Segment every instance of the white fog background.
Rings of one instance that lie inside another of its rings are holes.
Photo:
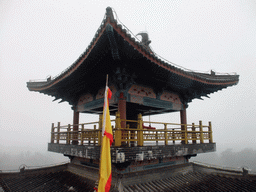
[[[86,49],[101,23],[107,7],[111,6],[116,12],[121,22],[125,25],[135,34],[146,30],[152,42],[151,46],[157,54],[174,63],[188,69],[204,72],[214,71],[224,73],[231,73],[235,72],[241,76],[238,84],[213,94],[203,100],[194,100],[189,106],[187,113],[188,123],[203,121],[204,125],[211,121],[213,126],[213,138],[217,145],[217,152],[205,154],[192,159],[214,164],[238,167],[246,166],[256,170],[256,103],[255,99],[256,93],[255,77],[256,73],[256,0],[210,0],[206,1],[192,0],[184,0],[148,1],[144,0],[116,1],[98,1],[78,0],[74,1],[52,0],[0,0],[0,170],[17,169],[19,165],[24,164],[28,166],[51,164],[69,160],[61,154],[47,152],[47,144],[50,140],[51,123],[56,123],[60,121],[62,125],[72,123],[73,114],[71,108],[67,103],[51,102],[54,98],[46,95],[28,91],[26,84],[29,80],[40,79],[44,80],[48,75],[55,76],[71,65]],[[171,122],[179,123],[179,112],[160,116],[150,116],[151,121]],[[80,122],[88,122],[94,120],[98,120],[98,116],[80,114]]]

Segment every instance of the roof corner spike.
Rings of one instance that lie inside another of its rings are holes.
[[[106,10],[106,14],[107,20],[109,17],[110,21],[110,22],[114,22],[114,18],[112,8],[111,7],[107,7]]]
[[[141,32],[136,35],[136,36],[140,35],[142,38],[141,42],[139,43],[142,45],[149,51],[152,53],[153,53],[153,52],[150,47],[149,45],[151,42],[151,40],[149,40],[148,33],[146,32]]]
[[[148,33],[146,32],[140,32],[142,33],[138,33],[136,36],[140,35],[142,38],[142,42],[141,40],[142,44],[143,44],[147,46],[149,46],[149,45],[151,42],[151,40],[149,40]]]
[[[64,102],[66,101],[62,99],[62,100],[57,103],[60,103]]]

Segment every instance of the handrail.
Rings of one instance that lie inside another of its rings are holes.
[[[176,144],[174,143],[179,140],[182,144],[201,143],[213,143],[212,136],[212,126],[210,121],[208,125],[203,125],[200,120],[198,125],[193,124],[195,123],[190,124],[168,123],[143,121],[141,114],[140,113],[137,120],[130,120],[120,119],[120,115],[118,111],[115,120],[111,120],[113,130],[114,146],[130,145],[137,146],[144,146],[148,142],[155,142],[154,146],[162,143],[158,143],[162,141],[164,145]],[[60,126],[59,122],[56,127],[52,123],[51,139],[51,143],[62,143],[69,144],[74,141],[80,145],[89,145],[100,146],[101,144],[102,117],[100,117],[99,121],[79,124]],[[121,122],[126,122],[126,127],[121,127]],[[143,125],[149,123],[150,123],[150,127],[145,126]]]

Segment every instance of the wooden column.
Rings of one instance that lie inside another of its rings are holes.
[[[120,112],[118,112],[120,111],[116,112],[116,124],[115,139],[115,146],[117,147],[121,146],[121,132],[120,128],[121,128],[120,116]]]
[[[187,121],[186,108],[184,104],[184,109],[180,111],[180,118],[181,124],[187,124]],[[184,139],[182,142],[182,144],[185,144],[185,134],[183,131],[182,136],[182,139]],[[184,131],[187,130],[185,128],[187,127],[183,125],[181,125],[181,130]]]
[[[74,109],[73,120],[73,131],[72,144],[74,145],[78,145],[78,132],[79,124],[78,126],[79,122],[79,112],[76,112]]]
[[[138,132],[138,146],[143,146],[144,141],[143,138],[143,123],[142,114],[139,114],[138,117],[138,128],[137,126]]]
[[[122,91],[120,94],[118,105],[118,110],[120,113],[120,119],[122,119],[126,120],[126,97],[125,99],[124,95]],[[126,123],[125,121],[121,121],[121,128],[126,128]],[[126,131],[122,131],[122,138],[124,138],[126,133],[124,132]],[[126,143],[124,142],[122,142],[122,145]]]
[[[120,94],[118,106],[118,110],[120,113],[120,118],[122,119],[126,119],[126,97],[125,99],[122,91]],[[124,128],[126,127],[126,122],[121,122],[121,127]]]

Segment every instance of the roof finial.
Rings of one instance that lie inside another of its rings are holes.
[[[143,44],[147,46],[151,43],[151,39],[150,41],[148,35],[146,32],[142,32],[140,33],[139,33],[135,36],[141,35],[142,37],[142,42],[141,40],[142,44]]]
[[[114,22],[114,18],[112,8],[111,7],[107,7],[106,10],[106,17],[111,19],[109,20],[112,22]]]
[[[149,46],[149,45],[151,42],[151,40],[149,40],[148,33],[146,32],[141,32],[136,35],[136,36],[140,35],[142,38],[141,43],[139,44],[141,44],[147,48],[148,50],[152,52],[152,51]]]

